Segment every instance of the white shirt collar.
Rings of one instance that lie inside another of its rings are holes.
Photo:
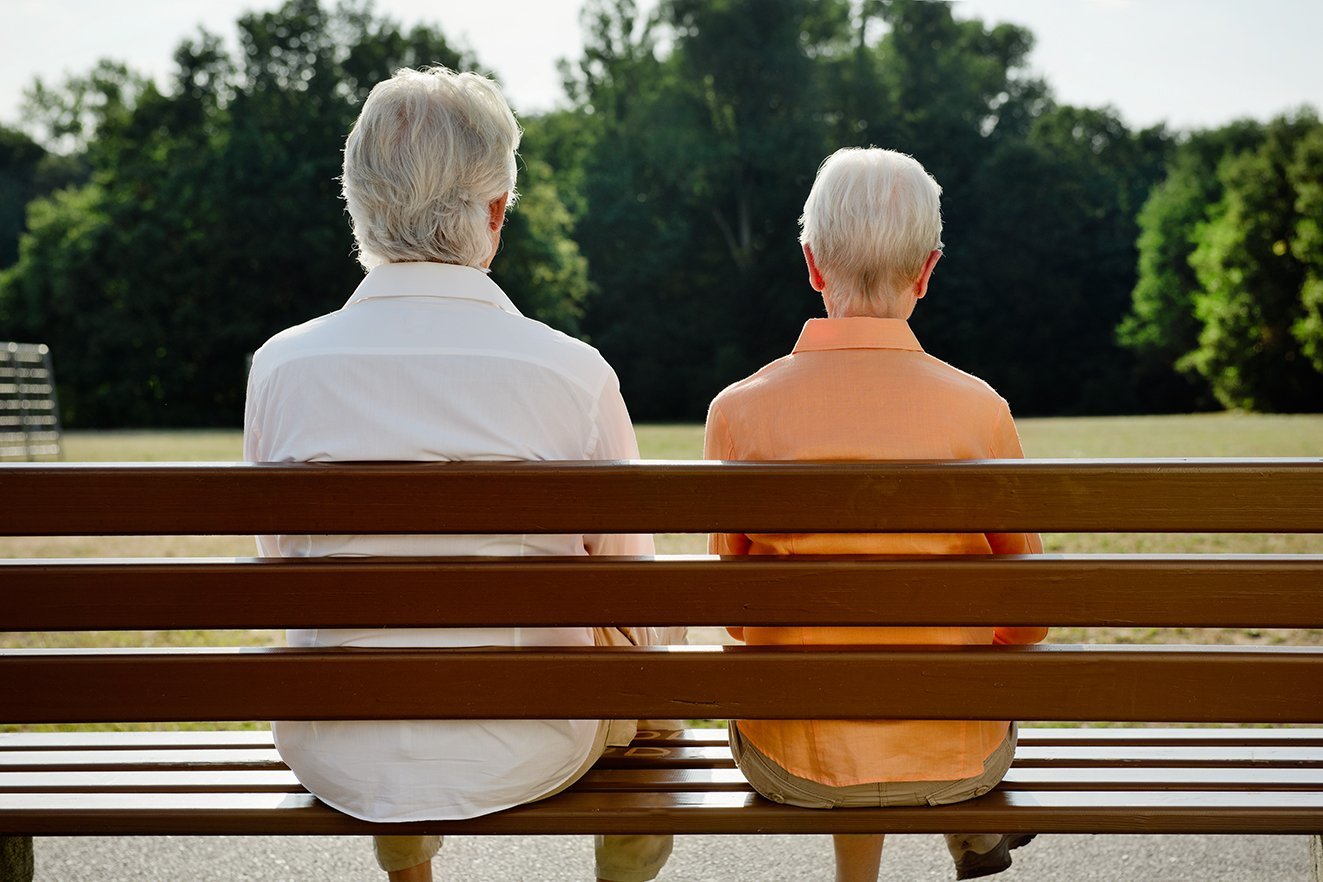
[[[435,297],[453,300],[466,300],[486,304],[516,316],[522,315],[501,288],[481,270],[465,266],[426,262],[385,263],[371,269],[346,303],[345,308],[370,299],[402,297]]]

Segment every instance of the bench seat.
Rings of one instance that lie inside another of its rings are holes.
[[[0,733],[0,834],[84,835],[90,828],[107,835],[242,834],[351,834],[422,831],[462,834],[597,833],[669,830],[678,833],[945,832],[1316,833],[1323,804],[1323,729],[1026,728],[1022,730],[1015,761],[1003,784],[980,800],[934,808],[815,811],[778,806],[755,795],[734,767],[722,729],[645,732],[628,748],[612,748],[578,784],[558,797],[472,820],[387,826],[360,821],[330,809],[306,793],[275,754],[269,731]]]

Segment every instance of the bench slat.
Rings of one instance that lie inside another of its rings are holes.
[[[1177,722],[1317,722],[1323,705],[1323,649],[1295,647],[1050,646],[1026,647],[912,647],[799,651],[792,647],[514,648],[460,649],[0,650],[0,722],[168,721],[229,719],[592,718],[807,718],[1036,719]],[[447,683],[440,693],[418,691],[416,683]]]
[[[1012,767],[999,787],[1006,790],[1173,790],[1230,791],[1234,790],[1323,791],[1323,768],[1297,769],[1228,768],[1167,768],[1045,769]],[[294,774],[287,770],[237,771],[160,771],[0,772],[0,793],[154,792],[159,793],[186,792],[304,792]],[[593,769],[574,785],[574,790],[586,792],[682,792],[745,792],[751,790],[744,776],[736,769]]]
[[[1269,747],[1241,745],[1150,747],[1067,746],[1047,748],[1021,744],[1016,751],[1015,767],[1057,770],[1071,768],[1221,768],[1300,769],[1323,768],[1323,749],[1303,747]],[[273,749],[247,750],[183,748],[170,750],[36,750],[0,752],[0,773],[23,771],[268,771],[286,768]],[[595,768],[606,770],[734,769],[729,749],[725,746],[677,747],[641,746],[608,749]]]
[[[1017,740],[1021,748],[1033,746],[1173,746],[1302,747],[1323,748],[1323,728],[1266,728],[1060,727],[1046,728],[1021,725]],[[206,748],[273,748],[272,731],[264,728],[259,730],[176,731],[93,731],[0,733],[0,754],[8,750],[77,750],[156,749],[177,747]],[[675,730],[640,730],[632,746],[725,747],[727,742],[726,728],[719,727]]]
[[[274,747],[262,749],[208,749],[204,748],[87,750],[17,750],[0,752],[0,771],[26,770],[79,771],[105,770],[144,771],[159,769],[163,767],[238,770],[281,769],[284,765]]]
[[[999,790],[973,801],[948,806],[862,810],[811,811],[778,805],[744,792],[635,793],[567,792],[543,801],[470,820],[383,825],[361,821],[328,808],[307,795],[274,793],[177,794],[0,794],[0,834],[71,835],[96,830],[100,835],[243,834],[357,834],[368,833],[541,834],[654,832],[697,833],[941,832],[957,829],[969,832],[1315,833],[1323,823],[1323,792],[1225,792],[1023,791]]]
[[[20,732],[0,733],[0,758],[5,751],[55,749],[68,751],[79,750],[115,750],[119,749],[140,750],[183,747],[200,748],[273,748],[273,737],[269,727],[258,730],[170,731],[84,731],[62,732]]]
[[[339,627],[529,627],[615,624],[766,625],[792,621],[802,625],[986,625],[990,608],[1004,625],[1310,628],[1323,624],[1323,555],[1056,555],[1027,557],[889,558],[624,558],[424,559],[0,560],[0,603],[9,630]]]
[[[1323,766],[1323,749],[1306,747],[1218,745],[1214,747],[1200,746],[1062,746],[1044,747],[1021,743],[1016,750],[1016,763],[1024,767],[1054,768],[1071,766],[1086,767],[1228,767],[1285,768]],[[608,749],[598,764],[599,768],[625,769],[632,768],[730,768],[734,765],[727,747],[687,748],[637,747]]]
[[[1323,532],[1323,459],[1134,460],[1130,459],[849,463],[577,462],[370,464],[18,464],[0,469],[0,498],[25,499],[24,518],[0,520],[0,534],[11,535],[334,533],[865,532],[1167,531],[1188,532]]]

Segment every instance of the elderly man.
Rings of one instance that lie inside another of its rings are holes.
[[[245,456],[250,462],[636,459],[636,440],[614,373],[594,349],[522,315],[486,272],[498,249],[506,209],[515,199],[515,153],[521,133],[497,86],[480,75],[437,69],[403,70],[373,89],[344,147],[343,190],[366,277],[342,309],[276,335],[253,356],[245,420]],[[612,744],[629,743],[634,723],[585,720],[537,721],[367,721],[274,723],[277,749],[301,782],[324,802],[360,819],[395,822],[469,818],[550,796],[570,785]],[[623,535],[398,536],[263,536],[258,541],[263,556],[378,555],[560,555],[652,553],[652,537]],[[586,645],[597,643],[683,641],[682,628],[664,634],[644,629],[537,628],[444,630],[295,630],[287,636],[293,646],[371,646]],[[669,836],[598,836],[598,878],[615,882],[653,880],[671,850]],[[393,880],[429,880],[440,837],[392,836],[376,838],[377,861]],[[419,682],[419,691],[446,690],[449,684]]]
[[[828,317],[807,322],[792,353],[723,391],[710,405],[705,455],[722,460],[855,460],[1017,458],[1023,455],[1007,403],[983,382],[924,353],[906,321],[924,296],[941,253],[940,187],[915,159],[892,151],[847,148],[824,161],[804,208],[801,241],[811,287],[820,294]],[[754,720],[731,723],[730,742],[736,761],[754,788],[774,801],[811,808],[939,804],[971,799],[994,787],[1009,766],[1016,742],[1013,723],[992,721],[823,721]],[[1039,537],[1025,534],[879,534],[755,535],[713,535],[710,548],[720,554],[972,554],[1041,552]],[[1034,643],[1045,637],[1043,628],[819,628],[752,627],[730,630],[750,645]],[[1010,866],[1009,851],[1030,837],[949,834],[948,841],[960,879],[992,874]],[[835,836],[837,880],[876,882],[883,836]]]

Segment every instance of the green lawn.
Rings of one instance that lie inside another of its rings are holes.
[[[1026,419],[1018,422],[1028,457],[1323,456],[1323,415],[1289,416],[1213,414],[1188,416]],[[157,431],[70,432],[66,436],[66,458],[71,461],[228,461],[240,458],[241,440],[238,431]],[[1045,539],[1049,552],[1160,552],[1323,553],[1323,536],[1298,536],[1125,534],[1103,535],[1050,534]],[[139,556],[249,556],[255,551],[248,537],[53,538],[0,539],[0,557]],[[0,646],[268,645],[281,641],[278,631],[168,631],[164,632],[0,633]],[[1050,639],[1060,642],[1323,644],[1323,631],[1156,629],[1056,629]],[[702,427],[693,425],[647,425],[638,428],[642,456],[652,459],[691,459],[701,457]],[[664,553],[700,553],[705,545],[701,536],[661,536],[658,548]]]

